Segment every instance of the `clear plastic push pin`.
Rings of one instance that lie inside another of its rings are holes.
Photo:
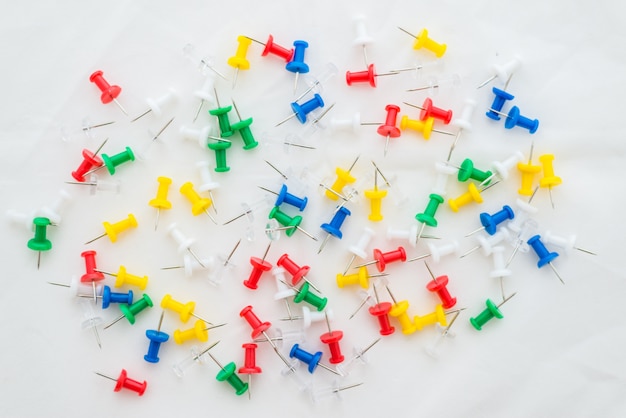
[[[92,299],[95,303],[98,297],[101,297],[103,292],[103,285],[95,285],[96,292],[94,300],[94,297],[91,284],[88,285],[80,281],[78,277],[74,275],[71,279],[70,284],[59,283],[55,282],[47,282],[50,284],[56,286],[64,287],[69,289],[70,296],[73,298],[76,297],[82,298],[83,297]]]
[[[441,88],[457,88],[461,84],[461,80],[459,74],[454,74],[444,77],[439,77],[431,76],[426,79],[426,84],[422,86],[406,90],[407,92],[422,91],[427,91],[427,94],[432,97],[437,95]]]
[[[354,384],[340,386],[336,381],[330,386],[318,388],[312,387],[309,391],[310,397],[312,402],[316,404],[327,398],[333,397],[337,400],[341,400],[341,392],[350,389],[360,386],[364,383],[363,382]]]
[[[510,230],[513,232],[513,236],[510,240],[511,245],[513,245],[514,249],[506,261],[505,268],[509,266],[518,252],[525,253],[529,251],[530,247],[527,241],[531,236],[536,235],[539,230],[539,225],[533,218],[529,218],[522,223],[518,231]],[[506,228],[510,229],[510,225]]]
[[[95,336],[98,345],[101,350],[102,345],[99,333],[98,332],[97,327],[102,325],[103,321],[102,317],[97,316],[93,308],[93,304],[88,300],[84,299],[80,299],[79,303],[83,311],[83,321],[81,324],[81,328],[84,330],[91,329]]]
[[[214,343],[207,348],[201,350],[196,346],[192,346],[190,350],[190,354],[186,357],[177,363],[172,366],[172,368],[177,377],[182,378],[190,367],[195,364],[201,365],[206,364],[208,357],[204,355],[212,348],[220,341]]]
[[[450,330],[450,329],[460,314],[460,310],[454,314],[454,315],[446,327],[441,326],[440,324],[435,324],[438,332],[436,337],[433,342],[429,345],[425,347],[425,352],[433,358],[438,358],[439,356],[438,348],[443,341],[448,338],[453,338],[457,335],[455,332]]]
[[[121,180],[104,180],[99,178],[97,174],[93,173],[89,175],[89,179],[83,182],[65,182],[66,184],[79,185],[84,185],[89,186],[89,191],[90,195],[95,195],[98,191],[112,192],[116,194],[119,194],[121,190]]]
[[[221,284],[227,272],[233,269],[237,265],[231,260],[241,242],[240,238],[228,255],[218,254],[216,264],[214,269],[210,272],[208,277],[208,281],[211,285],[218,286]]]
[[[192,277],[195,273],[205,272],[210,275],[215,268],[217,260],[213,257],[204,258],[200,260],[202,264],[201,264],[188,254],[183,254],[183,264],[175,266],[162,267],[161,270],[165,270],[184,269],[185,275],[187,277]]]
[[[84,118],[80,128],[76,128],[70,127],[65,126],[61,127],[61,139],[65,142],[69,142],[73,140],[77,134],[85,135],[89,139],[93,139],[95,135],[94,129],[111,125],[115,123],[115,121],[106,122],[102,123],[94,123],[90,120],[88,118]]]
[[[207,57],[199,57],[196,53],[194,45],[190,44],[186,44],[183,48],[182,52],[184,56],[197,66],[198,69],[202,74],[207,75],[209,71],[213,72],[228,82],[228,78],[221,73],[215,69],[213,57],[205,56]]]
[[[492,251],[494,247],[504,240],[510,240],[511,235],[508,229],[503,225],[494,235],[488,236],[480,235],[476,237],[479,244],[471,249],[460,256],[461,259],[469,255],[475,251],[482,248],[483,254],[486,256],[490,256]]]
[[[325,65],[323,71],[315,75],[307,75],[303,78],[308,87],[305,91],[296,98],[296,102],[300,100],[304,97],[311,92],[321,94],[328,81],[338,73],[338,69],[336,65],[330,62]]]
[[[357,347],[358,346],[353,347],[353,354],[351,358],[341,364],[336,366],[338,371],[345,377],[349,375],[354,368],[356,366],[360,364],[363,365],[367,364],[369,361],[367,354],[368,351],[381,341],[381,336],[363,348]]]

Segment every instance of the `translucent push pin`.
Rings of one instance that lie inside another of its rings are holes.
[[[127,218],[112,224],[108,222],[103,222],[103,225],[105,232],[97,237],[84,243],[85,245],[89,244],[107,235],[112,243],[114,243],[117,241],[119,234],[131,228],[136,228],[138,224],[133,214],[129,214]]]
[[[435,217],[437,210],[439,206],[444,200],[442,196],[434,193],[429,194],[429,202],[427,206],[423,212],[416,214],[415,219],[422,224],[421,225],[420,229],[415,238],[415,243],[417,243],[422,235],[423,232],[426,225],[433,227],[437,227],[438,223]]]
[[[107,104],[113,101],[126,116],[129,116],[127,112],[117,100],[117,98],[122,91],[121,87],[115,85],[111,85],[104,79],[102,71],[98,70],[91,74],[88,81],[95,83],[95,84],[101,92],[101,96],[100,99],[103,104]]]
[[[479,85],[477,88],[478,90],[488,84],[497,78],[502,82],[508,84],[509,80],[512,76],[520,67],[522,63],[522,60],[520,56],[516,55],[514,58],[502,65],[494,64],[492,67],[492,73],[493,75]]]
[[[361,295],[361,302],[358,306],[349,317],[349,319],[352,319],[361,309],[365,304],[369,304],[371,306],[376,302],[371,300],[373,299],[372,295],[369,292],[360,290],[357,293]]]
[[[487,110],[486,115],[489,118],[496,121],[500,120],[500,116],[503,108],[506,102],[514,99],[515,96],[503,90],[493,87],[492,90],[494,97],[491,107]]]
[[[393,199],[398,206],[404,205],[408,200],[408,196],[401,190],[399,188],[395,182],[397,178],[395,174],[391,177],[385,175],[373,160],[371,162],[374,167],[376,171],[382,178],[385,185],[390,192]]]
[[[476,101],[472,99],[466,99],[465,103],[460,116],[455,118],[451,121],[451,125],[457,127],[458,129],[453,142],[450,148],[447,159],[446,161],[450,161],[452,153],[454,150],[463,131],[472,131],[472,126],[471,121],[476,105]]]
[[[460,314],[460,310],[454,314],[454,315],[446,327],[442,327],[441,325],[437,324],[436,325],[438,332],[436,337],[432,344],[425,347],[425,350],[427,354],[434,358],[438,358],[438,353],[437,349],[444,339],[449,338],[453,338],[457,335],[455,332],[450,330],[450,329]]]
[[[202,264],[196,260],[191,256],[187,254],[183,254],[183,264],[175,266],[162,267],[161,270],[165,270],[184,269],[185,275],[187,277],[191,277],[195,274],[199,272],[206,272],[210,274],[215,270],[217,261],[215,257],[210,257],[201,259]]]
[[[158,356],[160,350],[161,344],[169,340],[169,336],[167,333],[160,331],[162,323],[164,316],[164,311],[162,311],[157,329],[155,330],[146,330],[146,337],[150,340],[148,351],[146,355],[144,355],[144,360],[151,363],[158,363],[160,359]]]
[[[418,35],[415,35],[402,28],[398,27],[401,31],[409,35],[415,39],[415,41],[412,48],[416,50],[424,48],[434,53],[436,57],[441,58],[445,53],[447,48],[447,44],[442,44],[435,41],[429,37],[428,32],[425,28],[420,31]]]
[[[299,197],[293,194],[288,192],[288,188],[286,184],[283,184],[279,192],[278,193],[263,187],[258,186],[263,190],[276,195],[277,197],[274,203],[276,207],[280,206],[284,203],[296,207],[300,211],[304,210],[308,202],[308,197]]]
[[[454,88],[458,87],[462,83],[459,74],[454,74],[444,77],[438,77],[432,76],[427,78],[426,85],[406,90],[407,92],[422,91],[427,90],[429,96],[436,96],[442,87],[445,89],[449,87]]]
[[[345,377],[349,375],[354,367],[359,364],[365,365],[369,361],[368,357],[367,352],[379,342],[381,341],[381,338],[379,337],[367,346],[363,348],[357,346],[353,347],[353,354],[351,358],[341,364],[338,364],[336,367],[338,372]]]
[[[288,299],[295,296],[296,292],[286,284],[286,270],[281,267],[276,267],[272,270],[272,274],[275,280],[277,291],[274,295],[274,300],[283,300],[288,314],[288,318],[290,321],[293,317]]]
[[[560,255],[556,252],[550,252],[542,241],[540,235],[535,235],[526,242],[532,247],[536,254],[539,259],[537,263],[537,267],[540,268],[546,265],[550,266],[554,273],[561,282],[563,284],[565,284],[562,278],[552,263],[553,260]]]
[[[421,133],[425,140],[429,140],[432,132],[448,135],[454,135],[453,133],[436,129],[433,129],[434,123],[434,118],[430,117],[423,121],[419,120],[410,119],[407,115],[403,115],[400,122],[400,129],[404,131],[408,129]]]
[[[128,273],[125,266],[121,265],[119,268],[117,273],[106,272],[106,271],[95,268],[94,267],[94,271],[100,273],[108,275],[117,278],[113,286],[117,288],[121,287],[125,285],[134,286],[144,291],[147,286],[148,280],[148,276],[139,276]]]
[[[218,254],[218,263],[216,263],[216,267],[211,272],[208,277],[209,283],[216,286],[221,284],[226,273],[235,267],[236,265],[232,260],[232,258],[235,253],[241,242],[240,238],[228,255]]]
[[[489,109],[489,111],[493,111],[501,116],[506,116],[505,125],[504,125],[506,129],[511,129],[516,126],[523,128],[528,130],[530,134],[534,134],[537,130],[539,125],[538,119],[531,119],[525,116],[521,115],[519,108],[517,106],[513,106],[510,110],[508,114],[497,112],[493,109]]]
[[[542,166],[543,176],[540,180],[539,186],[544,188],[547,187],[549,192],[550,199],[552,208],[554,209],[554,203],[552,195],[552,187],[560,185],[562,183],[562,179],[554,174],[553,162],[554,158],[554,154],[543,154],[538,159]]]
[[[373,38],[368,35],[366,25],[365,26],[366,16],[359,14],[352,18],[353,27],[355,35],[355,39],[353,41],[353,45],[362,47],[363,57],[365,66],[368,66],[367,46],[373,44]]]
[[[516,211],[516,215],[511,221],[507,223],[507,228],[519,236],[521,232],[524,227],[525,222],[531,219],[539,210],[539,209],[531,204],[532,200],[534,197],[539,187],[538,185],[535,189],[535,193],[532,194],[528,202],[521,199],[517,198],[515,202]]]
[[[417,244],[417,239],[419,232],[419,228],[417,223],[407,228],[402,229],[390,227],[387,229],[386,236],[387,240],[400,240],[406,242],[414,248]],[[440,238],[431,235],[427,235],[422,233],[419,238],[439,239]]]
[[[162,116],[163,112],[163,108],[169,107],[178,100],[179,94],[177,90],[173,88],[170,88],[167,93],[157,98],[146,98],[145,101],[148,107],[148,110],[131,120],[131,123],[136,121],[150,113],[152,113],[158,117]]]
[[[116,379],[98,372],[94,373],[105,378],[116,382],[114,389],[115,392],[119,392],[123,389],[126,389],[135,392],[140,396],[143,395],[147,387],[147,382],[145,381],[141,382],[128,378],[126,369],[122,369],[120,374],[118,378]]]
[[[39,269],[41,261],[41,252],[48,251],[52,249],[52,245],[51,241],[47,237],[47,227],[52,224],[49,219],[44,217],[37,217],[32,220],[34,226],[35,232],[34,237],[27,242],[28,248],[34,251],[38,251],[37,269]]]
[[[382,136],[386,138],[385,141],[384,155],[386,156],[388,148],[389,140],[391,137],[395,138],[401,135],[400,129],[396,126],[397,122],[397,117],[400,110],[398,106],[392,104],[388,104],[385,108],[387,113],[385,123],[381,125],[377,128],[377,133]]]
[[[61,134],[61,139],[66,142],[72,141],[75,135],[80,133],[84,134],[87,138],[92,139],[96,136],[92,130],[99,128],[111,125],[115,123],[115,121],[106,122],[102,123],[94,123],[87,118],[83,118],[81,126],[82,127],[76,128],[64,126],[60,128]]]
[[[347,249],[353,254],[343,271],[343,276],[349,270],[356,257],[364,260],[367,256],[367,248],[375,234],[374,230],[368,227],[365,227],[358,241],[353,245],[352,245]]]
[[[211,105],[216,105],[216,98],[214,94],[215,90],[215,79],[212,75],[207,75],[201,88],[193,92],[194,96],[201,100],[194,116],[193,121],[195,123],[206,101]]]
[[[309,87],[301,94],[297,97],[295,101],[297,102],[305,96],[311,92],[320,93],[323,91],[323,86],[325,86],[329,79],[330,79],[338,73],[338,69],[336,65],[330,62],[325,64],[323,71],[313,76],[307,75],[304,79],[306,83]]]
[[[339,196],[342,196],[343,189],[347,184],[351,184],[355,182],[356,178],[351,175],[351,172],[354,167],[360,156],[357,156],[353,163],[351,165],[347,171],[339,167],[336,167],[335,172],[337,176],[335,181],[329,190],[325,190],[325,196],[332,200],[338,200]]]
[[[513,220],[515,215],[512,208],[508,205],[504,205],[501,210],[491,214],[484,212],[480,213],[479,217],[482,227],[479,228],[465,235],[467,237],[472,235],[483,230],[490,235],[492,235],[496,233],[498,225],[508,220]]]
[[[268,271],[272,269],[273,265],[265,260],[269,251],[271,247],[272,241],[270,241],[264,253],[262,258],[254,257],[250,257],[250,263],[252,266],[252,270],[248,278],[243,281],[244,286],[252,290],[256,290],[258,287],[258,283],[263,273]]]
[[[471,249],[460,256],[461,259],[469,255],[478,249],[482,249],[484,256],[490,256],[494,247],[504,240],[510,239],[511,235],[506,226],[502,226],[495,234],[490,236],[486,236],[480,235],[476,238],[479,244]]]
[[[204,356],[209,350],[219,343],[219,340],[207,348],[203,349],[202,351],[196,346],[192,346],[190,350],[190,354],[180,361],[172,366],[174,373],[180,378],[184,377],[186,371],[191,365],[198,364],[205,364],[208,356]]]
[[[232,56],[227,60],[227,64],[235,69],[232,86],[233,90],[235,88],[240,70],[247,70],[250,68],[250,64],[246,57],[248,49],[252,42],[250,38],[241,35],[237,37],[238,45],[234,56]]]
[[[153,302],[147,294],[143,294],[141,298],[130,305],[119,305],[122,315],[121,315],[113,321],[104,327],[104,329],[107,329],[122,319],[126,318],[132,326],[136,321],[136,316],[145,309],[153,306]]]
[[[400,74],[396,72],[378,73],[377,74],[374,63],[367,65],[367,70],[361,71],[346,71],[346,82],[348,86],[352,86],[353,84],[368,83],[372,87],[377,87],[377,77],[382,76],[391,76]]]
[[[313,353],[308,352],[301,348],[300,348],[299,344],[294,344],[291,349],[289,355],[291,358],[295,358],[299,360],[307,365],[307,369],[309,373],[313,374],[318,366],[330,372],[340,376],[338,372],[330,367],[320,362],[323,355],[324,354],[320,351]]]
[[[339,343],[343,337],[343,332],[339,330],[332,330],[330,325],[330,321],[325,311],[325,318],[328,330],[328,332],[321,335],[320,340],[322,343],[327,345],[331,356],[329,360],[330,364],[338,364],[343,362],[345,358],[341,351],[341,347]]]
[[[83,160],[79,166],[76,170],[71,172],[72,177],[78,182],[84,182],[86,174],[95,169],[102,167],[104,164],[103,160],[99,157],[97,155],[104,145],[108,142],[108,137],[98,148],[94,153],[86,149],[82,151]]]
[[[586,249],[576,246],[577,237],[573,234],[567,237],[559,236],[554,234],[550,231],[546,231],[544,238],[545,243],[553,245],[563,250],[566,254],[573,250],[577,250],[584,253],[592,255],[597,255],[596,253]]]
[[[86,330],[90,328],[93,332],[100,350],[102,347],[101,339],[97,329],[98,326],[102,325],[103,321],[102,317],[97,316],[93,308],[93,304],[90,301],[82,299],[84,300],[80,300],[80,304],[83,311],[83,320],[81,324],[81,329]]]
[[[452,240],[452,241],[438,245],[432,243],[428,243],[429,253],[414,257],[406,260],[407,262],[411,262],[423,259],[430,256],[435,263],[439,263],[443,258],[447,256],[456,254],[458,257],[459,248],[459,244],[457,240]]]
[[[307,116],[313,111],[318,108],[323,108],[325,104],[321,96],[316,93],[311,99],[301,104],[300,104],[295,101],[290,104],[293,113],[275,125],[276,128],[296,116],[300,123],[305,124],[307,120]]]
[[[172,204],[167,198],[169,187],[172,182],[171,178],[163,176],[156,177],[159,184],[155,198],[150,200],[149,205],[157,209],[157,214],[156,216],[154,229],[157,230],[160,214],[161,209],[167,210],[172,208]]]
[[[425,70],[429,70],[434,73],[441,73],[443,70],[443,62],[440,60],[431,60],[427,61],[417,61],[410,66],[405,68],[391,70],[390,72],[398,73],[405,72],[411,72],[414,78],[421,79]]]
[[[176,223],[172,223],[168,228],[168,235],[175,241],[178,246],[178,252],[181,253],[188,251],[201,266],[206,267],[190,247],[195,243],[195,239],[186,237],[177,225]]]
[[[340,230],[346,218],[352,214],[346,207],[341,207],[335,213],[333,217],[329,223],[324,223],[320,225],[321,229],[325,231],[327,234],[323,241],[318,250],[318,255],[322,252],[330,237],[332,236],[336,238],[341,240],[343,236],[342,230]]]
[[[183,55],[195,64],[200,72],[204,75],[207,75],[209,70],[216,74],[228,82],[228,78],[220,72],[215,69],[213,57],[206,56],[204,57],[200,57],[196,54],[194,45],[190,44],[186,44],[182,49]]]
[[[283,59],[286,63],[290,62],[293,56],[294,52],[293,48],[288,49],[274,42],[274,37],[270,34],[266,43],[261,42],[253,38],[247,37],[252,41],[264,46],[265,47],[260,56],[267,56],[271,54]]]
[[[298,230],[306,235],[313,240],[317,241],[317,239],[305,230],[299,226],[304,218],[298,215],[292,217],[280,210],[279,206],[274,206],[270,212],[268,216],[269,219],[275,219],[278,223],[284,227],[285,235],[289,237],[292,236],[295,231]]]
[[[64,182],[67,184],[78,185],[82,185],[89,186],[90,195],[94,195],[100,191],[111,192],[119,194],[121,190],[121,181],[117,180],[104,180],[99,178],[97,174],[93,173],[89,177],[89,179],[83,182]]]
[[[241,374],[247,374],[248,393],[249,399],[251,396],[251,374],[258,374],[262,372],[262,369],[256,365],[256,354],[257,344],[253,343],[245,343],[241,345],[244,350],[244,366],[239,368],[238,373]]]
[[[196,305],[196,303],[192,301],[185,303],[175,300],[170,294],[166,294],[162,299],[160,305],[164,310],[170,310],[178,314],[181,321],[185,323],[192,317],[202,321],[208,325],[212,325],[212,323],[194,313]]]
[[[186,182],[179,189],[180,193],[184,195],[191,204],[191,210],[193,215],[196,216],[204,212],[213,222],[213,223],[217,223],[213,217],[208,211],[212,204],[212,200],[208,198],[202,197],[195,191],[194,186],[191,182]]]
[[[502,319],[503,315],[499,309],[502,305],[516,295],[516,293],[513,293],[496,306],[490,299],[486,299],[486,304],[487,308],[481,312],[478,316],[470,318],[470,322],[475,329],[480,331],[485,324],[489,321],[494,318]]]
[[[299,76],[301,73],[304,74],[309,72],[309,66],[304,62],[305,52],[309,45],[306,41],[300,40],[293,41],[294,51],[291,61],[286,64],[286,70],[290,72],[295,73],[294,86],[293,90],[294,94],[297,90]]]
[[[364,382],[341,386],[335,381],[332,385],[319,388],[310,388],[309,392],[311,400],[314,404],[316,404],[327,398],[332,397],[338,400],[342,400],[341,393],[343,391],[348,390],[362,385]]]
[[[417,329],[411,320],[407,312],[409,307],[409,304],[407,300],[401,300],[399,303],[395,298],[388,285],[384,285],[387,291],[393,302],[393,304],[389,312],[389,316],[396,318],[400,324],[404,335],[409,335],[414,333]]]

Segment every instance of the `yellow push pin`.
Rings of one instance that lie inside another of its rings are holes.
[[[103,225],[105,232],[93,239],[86,242],[85,245],[89,244],[105,236],[108,236],[111,242],[115,243],[119,234],[124,231],[128,229],[137,227],[138,224],[136,219],[133,214],[129,214],[127,218],[120,221],[112,224],[108,222],[103,222]]]
[[[149,205],[156,208],[157,212],[154,229],[157,230],[160,214],[161,209],[171,209],[172,205],[167,199],[169,188],[172,182],[171,178],[161,176],[157,178],[159,185],[157,191],[156,197],[149,201]]]

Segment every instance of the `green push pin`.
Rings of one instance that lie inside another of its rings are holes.
[[[228,172],[231,168],[227,165],[226,156],[226,150],[232,146],[231,142],[218,141],[218,142],[208,144],[208,148],[215,151],[216,163],[216,167],[213,169],[217,172]]]
[[[444,202],[443,196],[434,193],[429,195],[429,202],[426,208],[423,213],[418,213],[415,217],[422,225],[417,235],[415,243],[417,243],[422,235],[425,226],[437,227],[438,223],[435,217],[436,212],[440,204]]]
[[[107,169],[111,175],[114,175],[116,171],[116,167],[124,163],[135,160],[135,156],[133,152],[130,147],[126,147],[125,150],[117,154],[110,156],[106,154],[102,153],[102,159]]]
[[[244,142],[243,150],[249,150],[254,148],[258,146],[258,143],[255,139],[249,126],[253,123],[253,118],[250,118],[243,120],[242,119],[234,100],[232,100],[234,108],[240,121],[231,125],[231,131],[238,131],[241,137]]]
[[[220,137],[226,138],[232,136],[234,133],[229,120],[228,113],[232,110],[232,106],[221,107],[218,98],[217,92],[214,88],[214,93],[218,108],[214,109],[208,111],[209,114],[217,117],[220,130]]]
[[[294,303],[299,303],[303,301],[308,303],[317,309],[317,311],[323,311],[328,301],[327,297],[321,297],[311,292],[309,283],[305,282],[299,290],[295,289],[298,292],[294,299]]]
[[[153,303],[151,299],[147,294],[143,294],[141,299],[137,300],[133,304],[129,305],[120,304],[119,306],[122,313],[122,315],[103,328],[107,329],[125,317],[130,323],[132,326],[136,320],[136,315],[145,309],[149,307],[153,307]]]
[[[248,389],[248,383],[243,382],[235,372],[236,366],[234,362],[229,362],[226,366],[222,366],[222,364],[208,351],[216,344],[214,344],[205,351],[210,357],[221,369],[216,376],[216,380],[221,381],[225,381],[229,383],[235,390],[236,394],[239,396],[245,393]]]
[[[478,316],[470,318],[470,322],[475,329],[480,331],[485,324],[489,321],[495,317],[502,320],[503,316],[499,309],[502,305],[512,298],[517,293],[513,293],[513,294],[505,299],[497,306],[489,299],[486,300],[486,304],[487,308],[481,312]]]
[[[271,219],[276,219],[282,226],[290,228],[285,230],[285,234],[289,237],[291,237],[302,222],[303,218],[299,215],[292,217],[281,211],[279,206],[274,206],[270,212],[268,218]]]
[[[50,240],[46,238],[47,227],[52,224],[49,219],[44,217],[37,217],[33,219],[33,224],[35,228],[35,233],[34,238],[30,239],[27,244],[28,248],[39,253],[38,254],[37,268],[39,269],[40,265],[41,253],[43,251],[48,251],[52,248],[52,244]]]
[[[465,159],[462,163],[459,169],[457,177],[459,182],[464,182],[470,179],[472,179],[482,183],[485,185],[489,184],[489,180],[492,176],[492,172],[488,170],[486,171],[482,171],[475,168],[473,162],[469,159]]]

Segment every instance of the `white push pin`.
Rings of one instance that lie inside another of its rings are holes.
[[[366,17],[361,14],[354,16],[352,20],[355,34],[355,38],[353,41],[353,45],[362,47],[364,62],[366,68],[369,65],[366,48],[373,43],[373,38],[369,36],[367,32],[365,23]]]
[[[505,226],[501,226],[499,230],[493,235],[477,235],[476,238],[479,244],[459,257],[464,258],[473,252],[481,248],[485,256],[490,256],[492,252],[494,247],[504,240],[510,240],[511,236],[510,232]]]
[[[520,56],[516,55],[515,57],[503,65],[495,64],[492,67],[492,71],[493,75],[478,86],[477,88],[478,90],[497,78],[499,78],[502,83],[508,84],[508,82],[514,73],[519,69],[522,64],[522,60]],[[505,88],[506,91],[506,85]]]
[[[428,90],[428,96],[433,97],[437,95],[442,87],[445,88],[454,88],[458,87],[461,83],[461,77],[457,74],[453,74],[445,77],[438,77],[432,76],[427,78],[425,86],[409,89],[408,88],[407,92],[419,91]]]
[[[62,222],[62,215],[65,211],[69,203],[72,199],[72,196],[65,190],[61,189],[58,198],[50,205],[43,206],[39,211],[39,216],[47,217],[53,224],[58,225]]]
[[[391,240],[394,239],[408,242],[412,247],[415,247],[417,243],[417,239],[419,230],[418,224],[413,224],[410,228],[406,229],[396,229],[389,227],[387,230],[387,239]],[[432,239],[438,239],[440,238],[431,235],[423,234],[419,238]]]
[[[207,102],[211,106],[215,106],[217,103],[216,97],[214,93],[215,91],[215,78],[211,75],[207,75],[203,84],[202,87],[194,92],[194,96],[200,99],[200,102],[193,119],[194,124],[195,123],[203,106]]]
[[[538,224],[534,219],[530,218],[525,221],[522,225],[520,231],[512,238],[510,242],[515,247],[513,251],[507,260],[505,266],[508,267],[514,258],[518,251],[525,253],[529,251],[530,247],[527,242],[529,238],[536,234],[539,229]]]
[[[211,171],[209,163],[206,161],[201,161],[196,163],[196,167],[198,168],[201,180],[200,185],[196,188],[201,192],[208,192],[209,196],[213,203],[214,210],[217,212],[215,208],[215,200],[213,196],[212,191],[220,187],[220,183],[214,180],[213,180]]]
[[[493,179],[497,177],[498,181],[508,179],[511,170],[519,163],[523,161],[524,157],[521,151],[515,151],[511,156],[506,159],[502,161],[496,161],[492,162],[493,173],[480,183],[480,187],[486,184]]]
[[[435,263],[440,262],[443,257],[454,254],[458,257],[460,248],[458,240],[452,240],[451,242],[442,244],[438,246],[432,243],[428,243],[429,253],[405,260],[408,262],[419,260],[430,256]]]
[[[103,290],[103,286],[94,282],[94,287],[90,284],[88,285],[80,281],[78,276],[73,275],[71,279],[70,284],[66,284],[53,282],[48,282],[49,284],[57,286],[69,288],[71,298],[78,297],[87,297],[92,299],[96,304],[98,296],[102,296]],[[93,291],[95,286],[95,292]]]
[[[551,244],[563,250],[567,254],[572,250],[576,250],[592,255],[598,255],[591,251],[576,246],[576,241],[577,237],[573,234],[568,237],[564,237],[555,235],[550,231],[546,231],[543,237],[544,242],[547,244]]]
[[[34,226],[33,219],[38,216],[36,211],[32,211],[29,213],[24,213],[11,209],[6,211],[6,216],[11,224],[23,227],[28,231],[34,231]]]
[[[191,249],[191,245],[195,244],[195,239],[191,238],[187,238],[178,227],[176,223],[172,223],[168,228],[168,235],[175,241],[178,246],[178,252],[182,254],[184,251],[188,251],[194,258],[202,267],[206,267],[201,261],[195,253]]]
[[[332,309],[327,309],[321,312],[314,311],[316,312],[311,311],[307,306],[302,306],[302,315],[298,316],[293,316],[290,318],[281,318],[281,320],[302,320],[302,329],[307,329],[314,323],[326,320],[326,314],[329,320],[333,320],[334,316]]]
[[[179,132],[183,138],[189,140],[196,141],[203,150],[207,148],[209,136],[215,136],[215,131],[213,125],[208,125],[201,128],[197,128],[186,126],[182,126],[179,128]]]
[[[447,187],[449,178],[454,175],[458,172],[457,168],[451,165],[441,162],[435,162],[435,169],[437,176],[435,180],[435,184],[431,190],[432,193],[439,195],[443,197],[447,195]]]
[[[167,93],[157,98],[146,98],[145,101],[148,107],[148,110],[131,120],[131,122],[134,122],[146,115],[152,112],[155,116],[160,117],[163,113],[163,108],[167,107],[171,105],[177,100],[179,95],[177,90],[173,88],[170,88]]]
[[[289,304],[288,298],[294,297],[296,295],[296,291],[285,284],[287,281],[286,274],[286,270],[281,267],[276,267],[271,271],[276,283],[277,291],[274,295],[274,300],[283,300],[285,304],[289,319],[293,319],[293,316],[291,312],[291,308]]]
[[[330,127],[333,132],[350,132],[354,134],[358,134],[361,124],[361,116],[359,112],[355,112],[351,118],[342,119],[332,118],[330,122]]]
[[[466,99],[464,106],[461,113],[459,117],[453,119],[450,124],[458,128],[457,132],[448,154],[447,160],[449,163],[453,150],[454,150],[463,131],[472,131],[472,126],[471,121],[476,105],[476,101],[472,99]]]
[[[506,298],[506,294],[504,290],[504,278],[512,276],[512,271],[507,268],[505,264],[504,255],[505,248],[502,246],[497,246],[492,249],[492,253],[493,269],[489,275],[492,278],[499,278],[500,282],[501,292],[503,300]]]
[[[183,254],[183,265],[164,267],[160,269],[163,270],[184,269],[185,277],[191,277],[195,274],[202,272],[206,272],[211,273],[215,267],[216,263],[216,259],[212,257],[201,259],[201,263],[195,260],[194,258],[187,254]]]
[[[353,245],[348,248],[352,255],[343,273],[345,275],[350,268],[356,257],[358,257],[364,261],[367,257],[367,249],[371,241],[375,234],[374,230],[368,227],[365,227],[361,236],[357,242]]]
[[[280,328],[274,328],[274,336],[270,338],[273,343],[275,341],[277,348],[290,347],[297,343],[300,344],[306,342],[306,333],[302,330],[299,329],[295,330],[283,330]],[[253,341],[257,343],[269,342],[266,338],[260,338]]]

